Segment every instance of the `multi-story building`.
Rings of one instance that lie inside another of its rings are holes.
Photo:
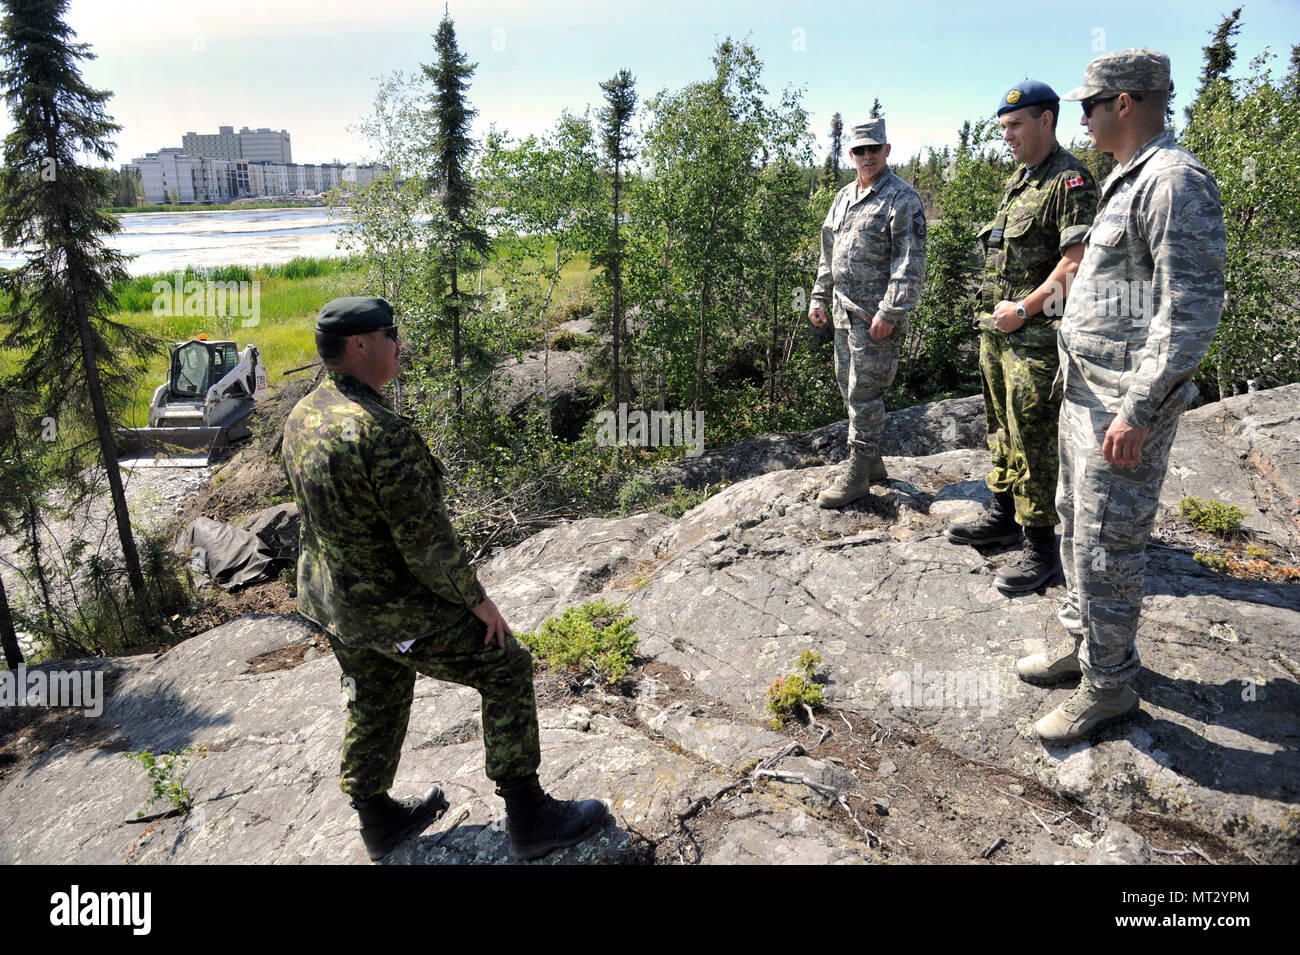
[[[183,149],[168,147],[134,160],[127,166],[140,172],[145,203],[213,203],[248,197],[316,195],[337,187],[346,191],[372,181],[385,167],[352,163],[298,164],[286,161],[275,161],[232,155],[236,147],[242,150],[251,148],[245,134],[271,133],[267,130],[233,132],[233,127],[221,127],[219,133],[211,136],[186,133]],[[282,131],[284,152],[288,154],[288,134]],[[224,155],[199,155],[206,151]]]
[[[207,158],[230,159],[242,159],[259,162],[292,163],[290,137],[286,130],[274,131],[264,127],[253,131],[245,126],[237,134],[232,126],[220,126],[217,134],[200,134],[190,131],[182,137],[183,150],[186,155]]]

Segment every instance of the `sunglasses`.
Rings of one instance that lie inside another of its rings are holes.
[[[868,153],[875,154],[879,152],[884,148],[884,144],[875,144],[871,145],[863,145],[851,148],[851,154],[859,157]]]
[[[391,326],[385,329],[386,335],[387,338],[393,341],[398,341],[399,337],[399,332],[397,326]]]
[[[1093,109],[1098,105],[1116,100],[1122,94],[1118,93],[1109,96],[1088,98],[1081,101],[1081,105],[1086,118],[1090,118]],[[1137,94],[1129,93],[1130,98],[1135,101],[1141,101],[1142,97]]]

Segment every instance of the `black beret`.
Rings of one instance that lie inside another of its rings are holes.
[[[374,297],[341,297],[326,303],[321,309],[316,320],[316,330],[342,336],[358,335],[394,326],[392,307],[385,299]]]

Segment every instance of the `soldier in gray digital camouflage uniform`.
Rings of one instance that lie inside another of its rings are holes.
[[[1169,57],[1143,48],[1100,55],[1087,66],[1084,84],[1063,98],[1080,101],[1093,146],[1114,155],[1118,165],[1102,186],[1100,205],[1062,319],[1058,342],[1065,389],[1059,428],[1060,465],[1056,506],[1063,525],[1061,553],[1068,593],[1059,617],[1069,636],[1057,646],[1019,661],[1016,670],[1026,681],[1049,684],[1080,674],[1079,689],[1034,726],[1042,740],[1060,745],[1084,738],[1137,710],[1140,701],[1132,684],[1140,666],[1135,641],[1144,590],[1144,552],[1153,524],[1179,417],[1197,392],[1191,380],[1217,329],[1224,298],[1225,231],[1218,184],[1194,156],[1178,146],[1164,126],[1165,104],[1171,91]]]
[[[822,227],[822,251],[808,319],[819,328],[826,323],[825,308],[831,307],[835,334],[836,377],[848,411],[850,460],[847,469],[837,482],[820,493],[818,500],[822,507],[841,507],[868,494],[872,484],[888,480],[880,449],[884,431],[884,396],[893,382],[910,311],[916,306],[924,281],[927,225],[922,201],[914,188],[887,169],[890,151],[883,118],[875,118],[853,127],[848,151],[858,171],[857,179],[838,190]]]
[[[390,304],[379,298],[351,297],[332,300],[321,309],[316,322],[316,346],[328,372],[320,385],[295,405],[284,426],[283,461],[302,518],[297,587],[300,613],[326,630],[349,696],[339,784],[359,813],[363,843],[376,862],[403,839],[431,823],[449,804],[436,785],[419,798],[396,801],[387,794],[394,780],[408,723],[417,673],[475,688],[481,693],[486,770],[506,804],[508,838],[516,858],[533,858],[584,839],[607,821],[607,811],[600,801],[560,802],[543,793],[537,780],[540,752],[531,658],[483,589],[448,518],[442,495],[447,472],[412,425],[392,410],[380,391],[400,373],[399,339]]]

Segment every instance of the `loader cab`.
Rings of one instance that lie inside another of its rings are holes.
[[[194,340],[173,345],[171,351],[170,392],[173,397],[202,401],[208,390],[215,383],[220,381],[240,362],[236,343],[232,341],[215,342],[204,340]]]

